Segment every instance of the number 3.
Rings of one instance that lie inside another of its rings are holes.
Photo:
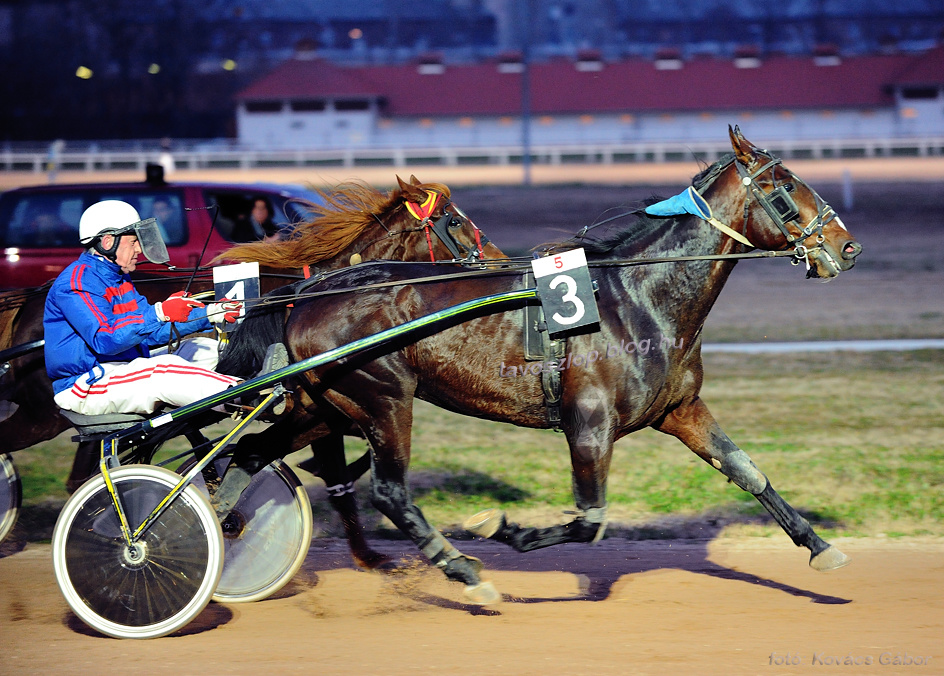
[[[576,294],[577,285],[575,280],[570,276],[561,274],[555,277],[549,284],[550,289],[555,289],[558,285],[562,283],[566,285],[566,292],[562,297],[562,301],[568,301],[574,304],[576,311],[574,315],[565,317],[556,312],[551,316],[554,320],[563,325],[569,325],[577,322],[585,315],[585,307],[583,302]]]

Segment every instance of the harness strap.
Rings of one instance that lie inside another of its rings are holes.
[[[435,263],[435,257],[433,249],[433,244],[431,238],[430,232],[430,228],[428,220],[424,223],[424,231],[428,245],[430,256],[430,260]]]
[[[704,220],[724,233],[733,238],[737,241],[751,248],[756,248],[746,237],[712,216],[712,217]]]
[[[273,295],[265,296],[255,301],[256,305],[270,305],[291,303],[303,299],[415,284],[476,277],[518,275],[530,268],[528,264],[510,264],[505,260],[499,260],[503,267],[492,270],[484,265],[490,261],[480,261],[476,263],[478,269],[446,274],[380,282],[358,286],[307,292],[305,290],[330,278],[331,276],[348,272],[349,267],[322,273],[316,277],[294,283],[297,292],[290,295]],[[713,254],[707,255],[625,259],[610,259],[588,262],[588,267],[616,267],[662,263],[712,260],[799,257],[803,257],[817,248],[813,247],[802,251],[802,256],[796,249],[787,251],[758,251],[739,254]],[[381,264],[388,266],[403,265],[417,265],[413,261],[374,261],[362,265]],[[448,264],[455,266],[454,261]]]
[[[561,409],[562,387],[560,370],[556,368],[546,369],[542,368],[541,377],[542,390],[544,395],[548,423],[554,431],[561,432]],[[558,366],[566,351],[566,339],[551,339],[545,323],[542,329],[542,333],[545,355],[553,360]]]
[[[11,347],[0,352],[0,362],[5,362],[23,355],[43,347],[45,343],[45,339],[39,339]]]
[[[484,244],[482,241],[482,234],[479,228],[472,224],[474,231],[475,240],[478,252],[480,256],[484,255],[484,250],[483,248]],[[488,243],[488,238],[486,236],[485,243]]]

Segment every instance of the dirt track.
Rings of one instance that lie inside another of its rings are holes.
[[[72,615],[54,582],[49,545],[35,544],[0,559],[0,674],[83,674],[108,668],[131,674],[207,674],[211,669],[233,674],[306,673],[341,674],[473,673],[488,674],[790,674],[836,672],[847,674],[944,674],[944,587],[944,542],[853,540],[836,543],[854,559],[851,566],[825,575],[809,569],[805,553],[780,534],[772,538],[632,542],[610,538],[597,547],[570,545],[520,555],[493,543],[457,542],[460,549],[482,558],[506,601],[489,611],[461,604],[461,589],[421,563],[403,578],[386,578],[353,570],[343,541],[317,539],[301,573],[276,599],[236,607],[212,604],[180,634],[143,643],[100,638]],[[939,173],[936,186],[900,184],[906,201],[932,216],[917,229],[906,229],[894,208],[876,218],[884,198],[863,189],[855,213],[842,217],[867,248],[862,267],[826,286],[802,281],[803,273],[784,264],[740,265],[711,318],[717,328],[795,331],[796,323],[831,332],[860,324],[866,333],[881,325],[900,328],[899,335],[941,335],[942,225]],[[569,233],[597,216],[599,209],[636,196],[612,188],[583,198],[596,209],[572,210],[560,213]],[[458,200],[497,242],[501,226],[488,215],[490,188],[457,189]],[[545,226],[550,218],[533,212],[539,205],[548,213],[562,210],[537,188],[522,207]],[[415,557],[415,549],[402,542],[374,542],[384,552]],[[839,208],[838,188],[822,188],[811,174],[794,167]],[[509,228],[523,223],[504,209]],[[422,180],[450,180],[424,170]],[[856,220],[865,214],[873,217],[860,229]],[[911,664],[891,664],[898,656]]]
[[[944,672],[943,544],[854,540],[838,543],[853,559],[853,565],[831,573],[817,573],[806,566],[806,556],[783,536],[768,540],[723,539],[712,542],[606,540],[598,546],[570,545],[520,555],[495,543],[465,542],[459,547],[483,559],[506,600],[488,611],[460,603],[461,586],[447,583],[439,572],[420,565],[406,577],[392,579],[351,569],[344,542],[318,539],[297,579],[276,598],[248,605],[211,605],[180,634],[149,641],[123,641],[99,637],[73,617],[54,583],[49,545],[35,545],[0,560],[0,632],[4,646],[0,674],[84,674],[107,667],[128,674],[204,674],[215,667],[232,674],[308,673],[337,674],[477,673],[482,674],[801,674],[833,670],[847,674],[938,674]],[[379,542],[381,551],[412,555],[403,542]],[[907,656],[913,661],[908,667],[880,663]],[[850,658],[860,664],[837,668],[830,660]],[[789,666],[771,664],[788,655]]]

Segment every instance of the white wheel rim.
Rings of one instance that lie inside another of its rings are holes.
[[[69,606],[82,621],[100,633],[119,638],[153,638],[166,635],[186,625],[207,606],[219,579],[223,564],[222,535],[213,510],[200,492],[189,485],[176,500],[182,501],[178,509],[192,515],[202,530],[196,537],[206,541],[206,561],[197,563],[202,574],[198,588],[191,599],[166,619],[149,624],[133,625],[123,624],[102,616],[86,602],[69,575],[68,547],[74,521],[81,514],[86,503],[92,499],[100,500],[105,489],[103,477],[97,476],[84,484],[67,502],[55,526],[52,543],[54,570],[57,582]],[[130,490],[138,486],[149,488],[156,486],[170,490],[180,479],[175,473],[158,467],[142,465],[118,468],[110,473],[114,484]],[[93,534],[98,540],[105,541],[113,534]],[[111,580],[102,580],[103,587],[111,584]],[[130,598],[133,606],[140,599]],[[114,521],[113,512],[107,516]]]
[[[312,532],[312,516],[310,502],[303,486],[287,464],[278,459],[255,474],[234,508],[234,519],[242,526],[235,538],[224,532],[224,564],[222,576],[213,597],[214,601],[231,603],[256,601],[270,596],[284,587],[295,575],[303,563],[310,547]],[[202,491],[206,491],[202,477],[198,475],[191,483]],[[217,470],[221,475],[229,459],[220,457],[217,461]],[[189,461],[177,470],[181,474],[194,464]]]
[[[21,501],[20,481],[10,454],[0,454],[0,543],[4,540],[13,528],[17,520]]]

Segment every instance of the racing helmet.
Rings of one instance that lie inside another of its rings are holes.
[[[142,220],[136,209],[128,203],[118,200],[103,200],[90,206],[83,212],[79,222],[79,239],[82,244],[93,248],[110,260],[114,260],[121,235],[133,234],[137,237],[144,255],[151,262],[162,264],[167,262],[169,258],[166,247],[155,218]],[[116,236],[113,245],[107,249],[102,245],[102,238],[106,235]]]

